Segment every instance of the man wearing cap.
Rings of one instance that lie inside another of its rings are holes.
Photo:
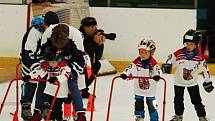
[[[31,105],[33,97],[37,88],[35,105],[34,114],[33,118],[41,119],[41,112],[43,104],[43,101],[41,101],[43,98],[43,92],[45,87],[45,83],[41,82],[39,82],[37,87],[37,83],[31,82],[29,82],[29,80],[25,78],[29,74],[31,70],[33,70],[38,67],[36,66],[39,62],[38,53],[39,55],[41,45],[41,41],[42,35],[46,28],[52,24],[56,24],[60,22],[59,21],[57,14],[51,11],[50,11],[46,13],[44,17],[42,16],[36,16],[36,17],[32,19],[32,23],[31,27],[25,34],[22,41],[22,46],[21,50],[20,55],[22,66],[22,75],[23,79],[22,90],[21,98],[20,102],[22,106],[21,117],[25,120],[32,120]]]
[[[96,75],[98,72],[101,66],[100,62],[99,61],[101,58],[103,54],[104,44],[104,36],[100,33],[102,32],[97,32],[97,22],[95,18],[93,17],[87,17],[83,19],[82,19],[80,28],[78,29],[83,33],[84,37],[84,46],[85,52],[89,55],[91,63],[92,73]],[[85,72],[85,80],[86,88],[82,89],[82,97],[84,98],[88,98],[89,96],[89,91],[88,93],[89,88],[88,87],[90,86],[94,79],[94,77],[93,75],[89,76],[91,77],[87,76],[87,72],[85,68],[84,74]]]

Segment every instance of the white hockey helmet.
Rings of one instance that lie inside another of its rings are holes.
[[[144,50],[151,51],[156,49],[155,43],[154,40],[150,39],[146,40],[147,39],[142,39],[138,45],[138,50],[143,49]]]

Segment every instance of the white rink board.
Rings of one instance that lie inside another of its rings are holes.
[[[157,44],[157,49],[155,53],[155,58],[160,62],[164,62],[169,54],[179,48],[183,46],[183,42],[182,41],[183,35],[189,28],[196,29],[196,9],[170,9],[136,8],[122,8],[100,7],[90,7],[90,15],[96,17],[98,24],[98,28],[103,29],[106,33],[110,32],[114,32],[118,35],[115,41],[106,40],[105,49],[105,57],[109,60],[133,60],[138,54],[137,45],[141,38],[152,38],[156,40]]]
[[[190,28],[196,29],[196,9],[162,9],[140,8],[122,8],[94,7],[90,7],[90,15],[96,17],[98,24],[98,28],[104,29],[106,33],[113,32],[117,33],[117,37],[115,41],[106,40],[105,47],[104,56],[109,60],[128,60],[130,61],[138,55],[137,46],[139,40],[143,37],[147,38],[151,37],[157,41],[157,50],[155,54],[155,58],[160,62],[164,62],[169,54],[179,48],[183,46],[182,41],[183,34]],[[0,56],[7,57],[17,57],[21,44],[22,37],[26,30],[26,24],[27,6],[23,5],[10,5],[0,4],[0,15],[5,17],[1,17],[0,24],[0,42],[5,44],[0,44]]]
[[[24,0],[0,0],[0,3],[11,4],[22,4]]]
[[[12,5],[0,4],[0,17],[1,15],[0,24],[0,56],[9,57],[17,57],[20,49],[21,48],[21,44],[22,38],[24,34],[26,31],[27,12],[27,6],[25,5]]]

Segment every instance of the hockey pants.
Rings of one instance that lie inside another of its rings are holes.
[[[199,90],[199,86],[197,84],[196,86],[188,87],[187,88],[189,94],[191,99],[192,104],[193,104],[197,113],[198,117],[202,117],[206,116],[206,112],[205,111],[204,106],[201,101],[202,101]],[[179,115],[183,115],[184,111],[184,91],[185,87],[177,86],[175,84],[174,89],[175,95],[174,100],[175,114],[181,116]]]
[[[147,104],[150,117],[150,121],[158,121],[158,113],[156,108],[155,97],[146,97],[146,104]],[[137,116],[141,116],[143,118],[145,117],[144,104],[144,96],[135,95],[135,110],[134,114]]]
[[[45,88],[46,84],[46,82],[33,83],[29,82],[23,82],[23,84],[21,86],[22,90],[20,103],[22,104],[20,105],[25,104],[31,104],[35,93],[37,87],[37,89],[35,103],[35,109],[39,109],[41,111],[43,108],[43,102],[44,96],[43,92]]]

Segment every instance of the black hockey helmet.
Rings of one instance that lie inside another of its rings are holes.
[[[194,42],[197,46],[200,42],[202,37],[202,34],[198,31],[191,29],[189,30],[184,34],[183,39],[183,44],[187,42]]]

